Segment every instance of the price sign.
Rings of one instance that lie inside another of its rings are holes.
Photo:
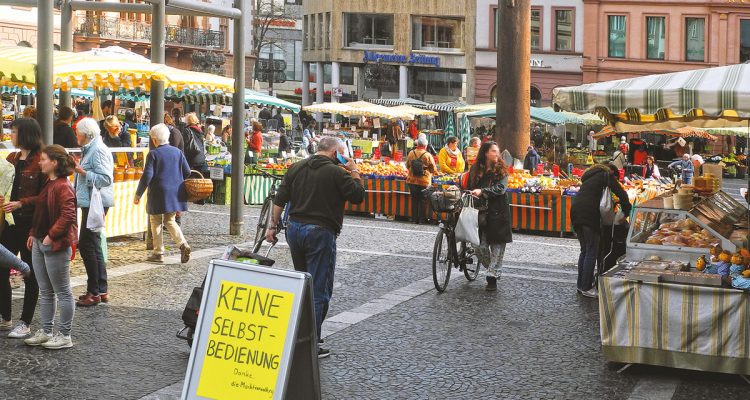
[[[209,167],[210,179],[215,180],[224,180],[224,169],[221,167]]]

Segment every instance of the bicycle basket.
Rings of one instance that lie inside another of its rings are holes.
[[[444,191],[437,191],[431,192],[428,196],[433,210],[437,212],[451,212],[456,210],[461,202],[460,191],[457,196],[452,190],[448,190]]]

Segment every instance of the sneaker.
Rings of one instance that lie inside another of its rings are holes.
[[[8,334],[8,338],[14,338],[18,339],[25,338],[31,334],[31,331],[29,327],[23,322],[19,323],[21,324],[16,325],[16,327]]]
[[[102,303],[106,303],[110,300],[109,299],[108,293],[100,293],[100,295],[99,296]]]
[[[485,290],[488,291],[496,291],[497,289],[497,279],[494,277],[487,276],[489,277],[486,277],[487,285],[486,283]]]
[[[186,263],[190,260],[191,248],[187,243],[184,243],[184,244],[180,246],[181,256],[181,263]]]
[[[330,356],[330,349],[320,348],[318,350],[318,358],[321,359],[326,358]]]
[[[578,290],[578,293],[585,297],[592,298],[598,298],[598,295],[596,287],[594,287],[586,291]]]
[[[53,337],[49,340],[41,344],[44,348],[49,349],[58,349],[69,348],[73,346],[73,343],[70,335],[63,335],[59,333]]]
[[[5,320],[1,318],[0,319],[0,331],[7,331],[13,329],[12,320]]]
[[[75,305],[82,307],[87,307],[96,305],[100,303],[101,301],[100,296],[96,296],[88,294],[84,299],[82,299],[77,301]]]
[[[163,255],[153,254],[152,255],[146,258],[146,262],[159,264],[163,264],[164,262],[164,257]]]
[[[36,331],[33,336],[24,340],[25,344],[32,346],[38,346],[43,344],[52,339],[52,334],[45,333],[42,329]]]

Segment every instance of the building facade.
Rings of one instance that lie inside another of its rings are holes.
[[[588,39],[584,47],[583,82],[593,82],[678,71],[741,63],[750,60],[750,2],[743,0],[711,0],[705,1],[691,0],[669,1],[617,0],[584,0],[585,18],[585,31]]]
[[[273,60],[283,60],[286,65],[285,69],[281,71],[283,79],[277,76],[273,85],[273,92],[277,95],[298,102],[301,97],[300,84],[302,80],[303,30],[303,11],[302,0],[278,0],[274,8],[267,10],[261,10],[265,13],[269,12],[274,15],[254,15],[253,18],[268,27],[257,59],[270,60],[272,55]],[[267,79],[269,75],[255,70],[257,88],[264,92],[269,91],[270,85]]]
[[[37,9],[31,7],[9,6],[0,6],[0,46],[16,46],[37,47]],[[53,41],[55,49],[59,49],[60,37],[60,26],[59,11],[55,11],[54,26],[54,39]]]
[[[323,100],[323,92],[331,90],[334,102],[346,84],[353,88],[352,93],[358,98],[391,97],[410,97],[430,102],[452,101],[461,98],[472,101],[475,63],[475,46],[476,0],[305,0],[304,5],[303,28],[303,78],[311,71],[310,81],[315,81],[317,101]],[[318,71],[323,71],[322,81],[317,79]],[[306,90],[307,79],[303,79],[303,91]]]
[[[581,69],[584,46],[584,9],[582,0],[532,0],[531,21],[531,79],[530,94],[532,106],[547,106],[551,104],[552,90],[559,86],[572,86],[580,84],[583,78]],[[497,32],[502,30],[498,23],[498,0],[477,0],[476,51],[476,77],[475,82],[476,102],[492,102],[496,101],[497,65]]]

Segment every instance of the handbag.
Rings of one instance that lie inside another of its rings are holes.
[[[470,199],[468,205],[463,208],[459,216],[455,230],[455,237],[457,242],[465,242],[477,246],[481,244],[479,233],[479,211],[473,206],[473,199]]]
[[[614,203],[612,200],[612,195],[611,190],[609,186],[605,186],[599,204],[599,210],[601,218],[601,224],[606,226],[610,226],[614,224],[615,214],[614,207]]]
[[[91,191],[89,210],[86,223],[86,227],[93,232],[101,232],[104,227],[105,221],[104,217],[105,217],[101,195],[100,191],[94,186]]]

